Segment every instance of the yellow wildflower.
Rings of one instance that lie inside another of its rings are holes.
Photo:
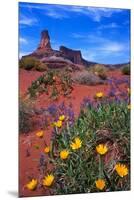
[[[108,149],[106,145],[102,144],[100,144],[97,146],[96,147],[97,154],[98,153],[101,155],[105,155],[103,154],[107,153]]]
[[[56,121],[58,122],[54,122],[54,126],[55,126],[59,128],[63,127],[62,126],[62,121],[60,120]]]
[[[118,163],[118,164],[115,165],[115,169],[117,173],[120,177],[123,177],[127,175],[128,173],[128,167],[127,169],[126,165]]]
[[[33,179],[28,183],[26,185],[27,189],[32,190],[36,189],[37,185],[37,179]]]
[[[131,93],[131,89],[129,88],[127,88],[127,91],[130,96]]]
[[[50,147],[48,146],[47,145],[44,149],[44,150],[45,153],[49,153],[50,151]]]
[[[81,148],[82,142],[80,138],[78,137],[77,137],[73,140],[75,141],[71,143],[70,146],[73,150],[75,150]]]
[[[103,92],[97,92],[96,95],[97,98],[102,98],[104,96]]]
[[[38,131],[36,134],[36,136],[42,138],[44,134],[45,133],[41,130],[42,131]]]
[[[54,176],[52,174],[48,174],[48,175],[44,177],[43,182],[43,186],[47,186],[47,187],[51,186],[54,180]]]
[[[62,150],[60,153],[60,158],[64,160],[68,158],[69,154],[69,151],[67,150]]]
[[[129,111],[131,109],[131,105],[129,103],[127,107],[128,109]]]
[[[59,118],[60,121],[64,121],[65,117],[65,115],[61,115]]]
[[[95,181],[96,185],[96,186],[99,190],[103,190],[105,186],[105,181],[103,179],[99,179]]]

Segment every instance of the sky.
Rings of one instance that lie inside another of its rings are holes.
[[[30,3],[24,3],[20,2],[19,5],[19,56],[26,55],[34,51],[37,47],[40,41],[40,34],[42,30],[47,29],[49,32],[52,48],[58,50],[60,46],[65,46],[69,48],[77,50],[81,50],[83,58],[87,60],[104,64],[114,64],[125,63],[130,61],[130,10],[126,9],[99,8],[83,6],[74,6],[46,4]]]

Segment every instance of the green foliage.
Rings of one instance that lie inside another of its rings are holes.
[[[61,85],[64,95],[66,96],[71,93],[72,89],[72,79],[70,74],[66,71],[67,72],[62,73],[60,76],[61,81]]]
[[[110,191],[125,190],[129,190],[130,184],[130,175],[125,176],[127,177],[120,178],[117,174],[114,169],[116,163],[118,162],[125,163],[129,169],[130,159],[130,113],[125,102],[119,104],[115,102],[108,103],[104,103],[100,102],[100,104],[98,108],[91,106],[82,109],[80,114],[74,125],[70,127],[68,122],[65,122],[64,128],[59,132],[56,130],[55,136],[52,142],[52,148],[53,152],[50,158],[50,162],[54,164],[54,173],[56,177],[55,183],[53,187],[54,194],[84,193],[91,192],[95,192],[99,190],[95,187],[95,182],[100,176],[104,179],[106,183],[106,188],[103,190]],[[105,160],[105,155],[99,159],[99,155],[96,151],[96,146],[102,143],[106,144],[108,148],[108,155]],[[71,149],[70,144],[75,137],[79,137],[82,142],[82,146],[80,149],[74,150]],[[70,153],[68,158],[66,160],[62,160],[59,156],[59,152],[64,149],[68,149]]]
[[[50,98],[53,98],[51,99],[56,100],[58,97],[58,90],[56,86],[54,85],[52,89],[52,92]]]
[[[102,80],[106,80],[107,78],[107,73],[106,75],[107,69],[104,65],[100,64],[97,64],[95,65],[90,68],[89,67],[89,71],[93,72],[95,74],[101,78]]]
[[[52,70],[48,70],[47,72],[40,76],[37,80],[33,81],[31,85],[28,89],[28,94],[30,94],[30,97],[34,98],[43,93],[45,93],[51,97],[49,98],[57,99],[59,95],[63,93],[63,95],[67,95],[71,93],[72,89],[72,82],[71,77],[68,72],[64,72],[62,73]]]
[[[19,60],[19,64],[20,68],[28,70],[31,70],[44,71],[48,68],[47,67],[44,63],[41,62],[37,59],[34,57],[28,56],[26,57],[22,57],[20,61]]]
[[[121,70],[124,75],[130,75],[130,65],[128,64],[124,66]]]

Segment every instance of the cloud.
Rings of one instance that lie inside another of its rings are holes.
[[[32,9],[38,10],[42,11],[40,12],[44,11],[43,14],[52,18],[59,19],[68,18],[69,16],[64,12],[63,11],[62,7],[55,5],[39,4],[35,4],[29,3],[31,4],[27,3],[20,3],[20,8],[26,8],[30,11],[34,10]]]
[[[95,61],[97,57],[98,53],[94,51],[93,53],[91,50],[92,49],[88,49],[84,50],[86,49],[81,49],[82,54],[83,58],[89,61]]]
[[[53,10],[49,10],[44,14],[52,18],[59,19],[68,18],[68,15],[64,14],[61,13]]]
[[[45,11],[44,14],[50,17],[58,19],[69,18],[73,16],[69,14],[72,13],[76,14],[74,15],[72,15],[76,17],[80,15],[84,15],[87,16],[93,20],[93,21],[100,22],[103,17],[110,17],[114,14],[121,12],[122,12],[122,9],[118,9],[104,8],[99,8],[84,6],[74,6],[60,5],[56,5],[40,4],[20,3],[20,7],[27,8],[30,10],[35,9],[41,10]]]
[[[89,7],[87,8],[89,12],[89,16],[94,20],[92,21],[100,22],[103,17],[108,18],[112,16],[114,14],[116,14],[122,12],[122,10],[121,9],[117,9],[103,8],[93,8]]]
[[[100,35],[89,33],[85,34],[77,33],[73,33],[72,32],[71,37],[79,40],[80,41],[84,42],[86,46],[88,43],[88,46],[92,47],[92,49],[97,48],[98,50],[109,51],[115,52],[125,50],[123,49],[128,50],[129,50],[129,42],[123,41],[119,42],[117,37],[116,39],[115,37],[115,40],[109,38],[102,35]]]
[[[31,17],[29,17],[22,15],[20,17],[19,24],[22,25],[26,25],[31,26],[37,24],[38,20],[37,19],[30,16]]]
[[[90,47],[85,50],[86,49],[82,49],[82,54],[83,58],[85,58],[87,60],[100,63],[104,64],[105,62],[106,64],[110,63],[111,59],[113,60],[112,63],[117,63],[117,58],[122,60],[122,56],[123,57],[125,58],[127,54],[127,57],[129,57],[129,52],[126,48],[125,50],[125,45],[124,45],[120,43],[116,43],[110,44],[109,42],[109,44],[102,46]],[[109,59],[109,63],[108,61]]]
[[[76,39],[84,41],[86,47],[85,49],[84,45],[82,49],[80,48],[82,52],[83,57],[88,60],[98,62],[104,59],[105,59],[112,58],[110,57],[116,58],[122,55],[123,56],[124,54],[129,55],[129,51],[130,49],[129,44],[130,46],[129,42],[124,41],[120,41],[120,42],[116,40],[109,39],[101,36],[90,34],[85,35],[76,33],[77,34],[73,34],[73,37]],[[101,60],[100,59],[101,57]]]
[[[27,39],[26,39],[22,37],[20,37],[19,40],[20,44],[28,44],[28,43]]]
[[[115,42],[111,42],[107,44],[101,47],[100,46],[100,50],[109,52],[113,53],[111,52],[115,53],[113,52],[119,52],[124,51],[124,50],[126,47],[127,46],[121,43]]]
[[[78,33],[72,33],[71,36],[72,37],[76,39],[78,39],[82,40],[83,43],[84,41],[87,45],[87,43],[90,44],[94,44],[95,46],[95,44],[99,45],[100,44],[108,43],[111,41],[109,39],[100,35],[95,34],[91,33],[84,34]]]
[[[113,23],[108,24],[104,25],[100,25],[98,28],[98,30],[109,29],[113,29],[120,28],[120,24],[119,26],[118,24],[113,22]]]

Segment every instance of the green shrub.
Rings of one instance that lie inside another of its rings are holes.
[[[61,73],[57,71],[53,70],[48,70],[47,72],[40,76],[37,80],[33,81],[31,85],[28,89],[28,93],[32,98],[36,97],[40,94],[42,93],[46,93],[51,98],[58,98],[60,94],[62,94],[67,95],[71,93],[72,89],[72,81],[71,77],[68,72],[63,72]],[[59,81],[61,86],[61,87],[58,88],[56,85],[58,84],[59,85]],[[57,82],[58,80],[58,83]]]
[[[22,133],[28,133],[28,132],[33,130],[34,126],[33,128],[33,119],[32,121],[33,114],[33,110],[29,103],[26,102],[20,99],[19,104],[19,132]]]
[[[130,65],[128,64],[129,65],[125,65],[121,70],[124,75],[130,75]]]
[[[34,57],[29,56],[25,57],[22,57],[20,61],[19,62],[20,69],[21,68],[28,70],[36,70],[42,72],[42,71],[46,71],[47,67],[46,65]]]
[[[100,191],[96,188],[95,181],[99,178],[104,179],[106,184],[103,191],[109,191],[130,190],[130,177],[129,173],[126,177],[121,178],[114,169],[116,163],[120,162],[126,165],[129,171],[130,159],[130,112],[127,107],[127,104],[123,102],[120,104],[116,103],[105,103],[100,104],[99,108],[97,109],[92,106],[87,107],[83,110],[81,112],[78,118],[75,122],[73,126],[69,126],[67,121],[61,131],[56,129],[54,130],[56,131],[55,136],[51,145],[52,149],[52,153],[50,157],[50,161],[54,164],[54,173],[56,181],[53,187],[54,194],[84,193]],[[105,156],[99,155],[96,151],[96,146],[100,144],[104,144],[108,147],[108,151]],[[72,149],[70,145],[75,138],[80,138],[82,145],[79,146],[78,149]],[[69,156],[65,159],[61,159],[60,154],[61,150],[66,150],[69,152]]]
[[[102,80],[106,80],[107,78],[107,73],[106,75],[107,69],[104,65],[100,64],[97,64],[89,68],[89,71],[94,73],[95,75],[99,76]]]
[[[47,65],[43,63],[39,62],[35,67],[35,71],[36,70],[40,72],[43,72],[47,70]]]
[[[22,57],[19,63],[20,68],[27,69],[25,70],[30,70],[34,68],[38,65],[39,65],[39,62],[36,58],[29,56],[25,57]]]

